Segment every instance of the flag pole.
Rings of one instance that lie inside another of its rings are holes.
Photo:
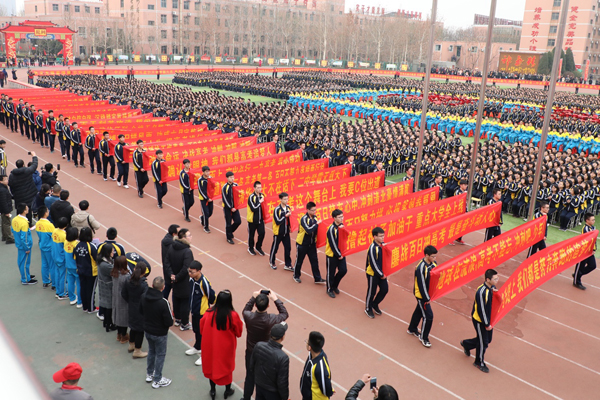
[[[552,111],[552,107],[554,99],[559,65],[566,25],[569,6],[569,0],[563,0],[556,40],[554,56],[545,109],[541,138],[540,142],[538,143],[539,149],[536,166],[528,213],[528,220],[533,219],[534,215],[537,196],[540,180],[541,171],[547,140],[548,133]]]

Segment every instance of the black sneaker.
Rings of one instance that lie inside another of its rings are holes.
[[[187,218],[184,218],[186,222],[190,222],[192,221],[188,218],[190,217],[185,217]]]
[[[301,283],[301,279],[300,278],[296,278],[294,275],[293,280],[297,283]]]
[[[369,318],[373,319],[375,318],[373,312],[374,311],[368,310],[365,309],[365,313]]]
[[[572,284],[577,288],[581,290],[586,290],[586,287],[584,286],[580,283],[574,284],[576,283]]]
[[[290,271],[293,272],[294,270],[294,268],[290,266],[284,266],[284,270],[286,271]]]
[[[262,249],[256,249],[256,253],[257,253],[262,256],[266,256],[266,255],[263,251]]]
[[[335,293],[332,291],[327,291],[327,295],[328,293],[329,297],[334,298],[336,297]]]
[[[418,331],[416,332],[409,330],[407,330],[407,334],[412,335],[418,338],[420,338],[420,333]]]
[[[421,337],[421,342],[424,347],[429,348],[431,347],[431,343],[427,340],[423,340]]]
[[[158,205],[158,208],[161,209],[164,207],[162,205]]]
[[[460,341],[460,345],[463,349],[464,354],[469,357],[471,356],[470,350],[467,349],[464,344],[463,341]]]
[[[204,232],[210,234],[211,232],[209,228],[204,228]]]
[[[382,311],[380,310],[378,306],[372,306],[372,308],[373,312],[377,315],[382,315]]]
[[[483,365],[478,364],[475,362],[474,361],[473,365],[480,370],[485,373],[489,373],[489,369],[485,364]]]
[[[50,287],[51,284],[49,283],[44,283],[43,286],[44,289]]]
[[[322,279],[318,279],[320,280],[315,280],[315,282],[313,283],[318,284],[326,284],[326,281]]]
[[[143,198],[143,194],[139,193],[138,192],[138,197],[141,198]]]
[[[339,295],[340,293],[339,289],[337,288],[336,288],[332,290],[336,293],[335,294]]]
[[[227,239],[227,242],[232,245],[235,245],[235,242],[231,239]]]
[[[33,285],[38,283],[39,282],[35,279],[30,279],[28,282],[24,283],[21,284],[25,285]]]
[[[253,256],[256,256],[256,254],[254,250],[250,248],[248,248],[248,253]]]
[[[278,267],[274,264],[270,264],[269,262],[269,267],[270,265],[271,269],[276,270],[277,268]]]

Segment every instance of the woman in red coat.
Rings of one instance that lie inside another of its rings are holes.
[[[230,291],[224,290],[219,293],[214,306],[205,313],[200,321],[200,332],[202,336],[201,353],[203,373],[210,381],[211,388],[210,393],[212,399],[214,400],[216,395],[216,385],[227,386],[224,395],[225,400],[235,392],[231,387],[232,375],[235,368],[235,359],[237,343],[237,338],[241,337],[243,329],[243,324],[239,316],[234,310]]]

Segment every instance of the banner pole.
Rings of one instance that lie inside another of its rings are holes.
[[[492,51],[492,47],[491,43],[493,32],[497,0],[492,0],[490,9],[485,51],[480,92],[477,113],[476,124],[470,169],[467,199],[467,204],[470,211],[471,207],[471,200],[474,184],[475,170],[480,137],[485,98],[485,94],[487,83],[490,56]]]
[[[422,161],[422,156],[424,145],[424,134],[427,124],[427,119],[428,97],[432,61],[433,55],[433,48],[435,39],[434,35],[437,10],[437,0],[433,0],[432,5],[431,17],[430,36],[427,59],[423,92],[421,121],[416,166],[414,174],[415,192],[419,190],[420,173]]]
[[[533,219],[537,200],[537,196],[540,180],[541,170],[546,146],[549,127],[552,112],[552,108],[555,95],[556,83],[558,76],[559,62],[561,54],[565,31],[569,6],[569,0],[563,0],[556,40],[556,44],[549,87],[545,109],[541,138],[540,142],[538,143],[539,149],[536,166],[533,185],[531,194],[528,215],[528,220]]]

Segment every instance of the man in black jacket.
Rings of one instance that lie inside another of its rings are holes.
[[[256,400],[287,400],[289,397],[289,358],[282,349],[282,345],[288,326],[284,321],[273,326],[270,332],[270,341],[258,343],[254,349],[252,356],[250,368],[250,373],[254,375],[256,386]]]
[[[166,259],[168,251],[173,243],[175,238],[179,232],[180,226],[175,224],[169,226],[167,234],[165,236],[161,241],[161,259],[163,267],[163,276],[165,280],[165,287],[163,293],[165,299],[168,299],[171,289],[170,277],[164,267],[166,263]]]
[[[60,194],[60,200],[53,203],[50,209],[50,218],[54,221],[58,221],[62,217],[66,218],[70,225],[71,218],[74,213],[74,209],[68,200],[70,194],[68,190],[63,190]]]
[[[169,327],[173,325],[173,320],[171,310],[168,302],[162,295],[165,283],[164,279],[160,276],[153,279],[152,288],[149,287],[140,304],[140,311],[143,316],[143,325],[149,348],[147,360],[147,370],[146,383],[152,382],[152,387],[156,389],[167,386],[171,383],[171,380],[162,376],[162,371],[166,354]]]
[[[8,188],[8,177],[5,175],[0,175],[0,205],[1,223],[2,241],[6,241],[6,244],[15,244],[11,229],[11,214],[13,209],[12,198],[11,194]]]
[[[41,175],[42,183],[48,184],[52,189],[58,182],[57,175],[58,175],[56,170],[54,168],[53,164],[49,163],[47,163],[44,167],[44,170]]]
[[[190,263],[194,260],[190,245],[192,238],[191,232],[187,229],[180,229],[174,242],[167,253],[164,266],[165,272],[170,280],[173,290],[173,294],[172,298],[175,321],[174,325],[179,326],[182,331],[191,329],[191,325],[189,322],[190,304],[189,299],[190,295],[189,286],[189,274],[188,270]]]
[[[24,203],[28,205],[29,211],[27,218],[29,222],[32,227],[32,213],[31,211],[33,203],[38,191],[33,180],[33,174],[37,173],[38,159],[35,152],[31,152],[32,162],[29,167],[25,167],[24,161],[20,159],[16,161],[16,168],[12,170],[9,179],[9,185],[15,204]]]

